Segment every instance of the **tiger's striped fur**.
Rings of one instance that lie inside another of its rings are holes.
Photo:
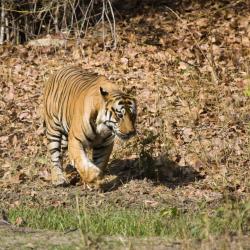
[[[120,138],[126,140],[135,134],[136,106],[135,99],[119,90],[118,86],[114,84],[104,77],[93,73],[86,73],[82,69],[75,67],[65,67],[50,77],[45,87],[44,98],[44,116],[46,127],[46,133],[48,141],[48,148],[50,152],[53,166],[52,171],[52,184],[59,185],[66,183],[62,168],[61,162],[62,150],[68,148],[69,156],[71,162],[76,168],[84,182],[91,182],[95,180],[106,167],[113,148],[114,140],[116,135]],[[93,157],[92,161],[87,157],[86,148],[93,148]]]

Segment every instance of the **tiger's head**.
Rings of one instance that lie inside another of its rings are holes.
[[[111,130],[113,134],[117,135],[120,139],[125,140],[129,139],[136,134],[135,124],[137,112],[136,103],[135,99],[131,96],[122,92],[118,91],[107,91],[100,87],[100,92],[102,96],[105,101],[104,121],[103,123]]]

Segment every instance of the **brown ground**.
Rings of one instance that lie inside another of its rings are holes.
[[[146,7],[138,13],[117,22],[118,48],[114,50],[103,50],[101,33],[96,29],[90,30],[86,39],[81,42],[81,47],[73,40],[69,40],[63,47],[46,46],[42,47],[27,45],[12,46],[6,45],[0,47],[0,167],[0,207],[6,209],[26,204],[30,206],[73,206],[76,194],[87,199],[87,206],[100,206],[106,203],[124,207],[145,206],[155,208],[166,206],[178,206],[194,208],[198,203],[204,201],[209,204],[216,204],[226,197],[241,199],[249,197],[250,180],[249,169],[249,98],[244,95],[244,90],[249,83],[250,41],[250,8],[247,1],[236,1],[229,4],[209,4],[203,7],[195,4],[188,7],[186,11],[179,10],[177,16],[164,5],[156,8]],[[107,175],[99,191],[86,189],[78,183],[76,174],[68,168],[68,174],[72,181],[72,185],[65,188],[55,188],[51,186],[45,136],[40,114],[43,91],[43,85],[49,74],[64,65],[79,65],[83,68],[103,74],[127,90],[136,91],[138,102],[138,136],[127,143],[117,143]]]

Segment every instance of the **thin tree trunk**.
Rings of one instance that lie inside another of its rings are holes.
[[[2,0],[1,9],[1,14],[0,29],[0,45],[3,44],[5,35],[5,5],[4,7],[5,0]]]

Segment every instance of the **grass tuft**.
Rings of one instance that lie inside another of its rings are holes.
[[[102,209],[94,209],[92,210],[80,207],[78,211],[74,211],[61,208],[49,208],[45,209],[33,208],[16,208],[9,211],[10,220],[14,222],[19,218],[26,222],[27,226],[38,229],[44,229],[64,231],[77,228],[81,228],[82,232],[94,235],[129,236],[139,237],[164,236],[170,239],[201,239],[208,238],[210,235],[217,236],[224,234],[233,235],[240,235],[250,233],[250,202],[245,203],[227,203],[213,210],[202,207],[196,211],[186,211],[176,208],[166,208],[160,211],[155,211],[143,209],[139,210],[125,209],[115,209],[111,207],[107,207]]]

